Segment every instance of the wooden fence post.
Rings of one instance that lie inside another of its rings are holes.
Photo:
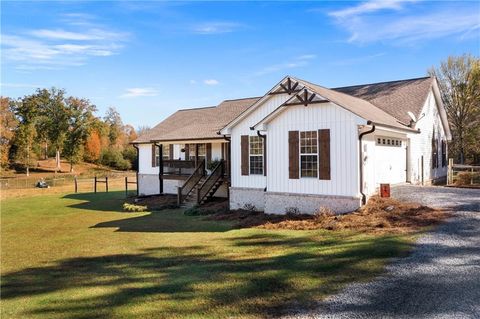
[[[106,189],[107,194],[108,192],[108,176],[106,176],[105,179]]]
[[[97,191],[97,177],[95,174],[94,181],[94,192],[96,195]]]
[[[77,178],[75,175],[74,179],[75,189],[75,193],[79,192],[78,191]]]
[[[129,177],[125,176],[125,196],[127,199],[128,195],[128,178]]]
[[[453,184],[453,158],[449,158],[448,164],[447,177],[447,185],[449,185]]]

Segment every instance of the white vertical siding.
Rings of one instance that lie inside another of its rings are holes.
[[[152,167],[152,144],[140,144],[138,145],[139,149],[139,168],[138,173],[143,174],[159,174],[159,168],[157,167]]]
[[[291,106],[268,124],[267,152],[268,150],[267,163],[268,176],[267,181],[267,192],[285,192],[292,193],[349,196],[359,196],[358,177],[358,131],[357,126],[361,121],[357,116],[332,103],[313,104],[306,107],[302,106]],[[288,132],[294,130],[303,131],[321,129],[330,129],[330,142],[331,180],[321,180],[317,178],[309,178],[289,179]]]
[[[291,97],[290,95],[284,94],[280,94],[276,95],[273,95],[232,129],[231,140],[231,177],[232,187],[259,188],[266,188],[266,177],[262,175],[255,175],[241,176],[241,149],[240,144],[241,135],[247,135],[256,136],[257,132],[250,130],[250,127],[256,124]]]
[[[419,119],[415,128],[420,129],[421,133],[419,134],[409,134],[410,142],[409,178],[412,183],[417,184],[421,183],[422,179],[421,172],[421,158],[423,154],[424,174],[424,181],[428,184],[430,180],[445,177],[447,173],[447,166],[442,167],[441,154],[441,140],[446,140],[445,131],[442,124],[433,92],[431,91],[429,94],[422,111],[425,115],[423,118]],[[432,168],[432,140],[433,130],[434,126],[437,136],[438,142],[438,158],[439,168]]]

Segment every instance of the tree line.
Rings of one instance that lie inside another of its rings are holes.
[[[70,171],[73,172],[74,164],[84,161],[92,163],[101,164],[120,170],[126,170],[134,167],[136,160],[136,151],[130,143],[137,137],[137,133],[133,126],[123,123],[119,113],[111,106],[103,118],[95,116],[97,108],[87,99],[70,96],[62,89],[52,88],[50,89],[38,89],[32,94],[16,99],[1,96],[1,136],[0,141],[1,153],[0,166],[4,169],[14,166],[21,166],[28,175],[30,168],[35,166],[37,160],[55,157],[56,170],[60,170],[60,159],[65,158],[70,164]]]
[[[449,144],[449,157],[453,158],[456,163],[480,164],[480,58],[465,54],[461,56],[451,56],[446,60],[441,63],[439,67],[430,69],[429,74],[436,77],[438,81],[441,94],[448,118],[452,134],[452,140]]]

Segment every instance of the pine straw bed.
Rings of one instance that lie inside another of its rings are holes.
[[[435,226],[451,216],[449,212],[424,206],[418,204],[398,201],[392,198],[382,198],[375,196],[370,199],[366,205],[354,212],[340,215],[336,215],[326,209],[322,209],[314,215],[286,214],[288,215],[268,215],[261,212],[256,212],[241,210],[233,211],[226,213],[213,214],[207,218],[211,220],[224,220],[234,222],[236,227],[241,228],[255,227],[259,228],[268,229],[311,230],[319,229],[334,230],[351,230],[378,233],[412,233],[427,227]]]

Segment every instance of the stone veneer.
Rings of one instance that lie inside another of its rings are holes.
[[[296,208],[300,213],[313,214],[318,211],[320,207],[326,207],[337,213],[344,213],[353,211],[361,206],[361,199],[356,197],[340,196],[333,196],[306,194],[300,194],[273,192],[265,192],[264,189],[256,188],[240,188],[230,187],[230,209],[240,209],[247,205],[254,205],[257,211],[263,211],[268,214],[285,214],[288,208]]]
[[[265,213],[270,214],[285,214],[288,208],[296,208],[300,213],[313,214],[318,211],[320,207],[325,207],[330,209],[336,213],[347,213],[355,210],[361,206],[361,199],[355,197],[318,195],[308,194],[279,193],[275,192],[267,192],[265,196],[266,201],[265,204]]]
[[[263,211],[265,208],[265,192],[263,188],[240,188],[230,187],[230,209],[234,210],[235,209],[242,209],[246,205],[251,205],[255,206],[255,210],[259,211]]]

